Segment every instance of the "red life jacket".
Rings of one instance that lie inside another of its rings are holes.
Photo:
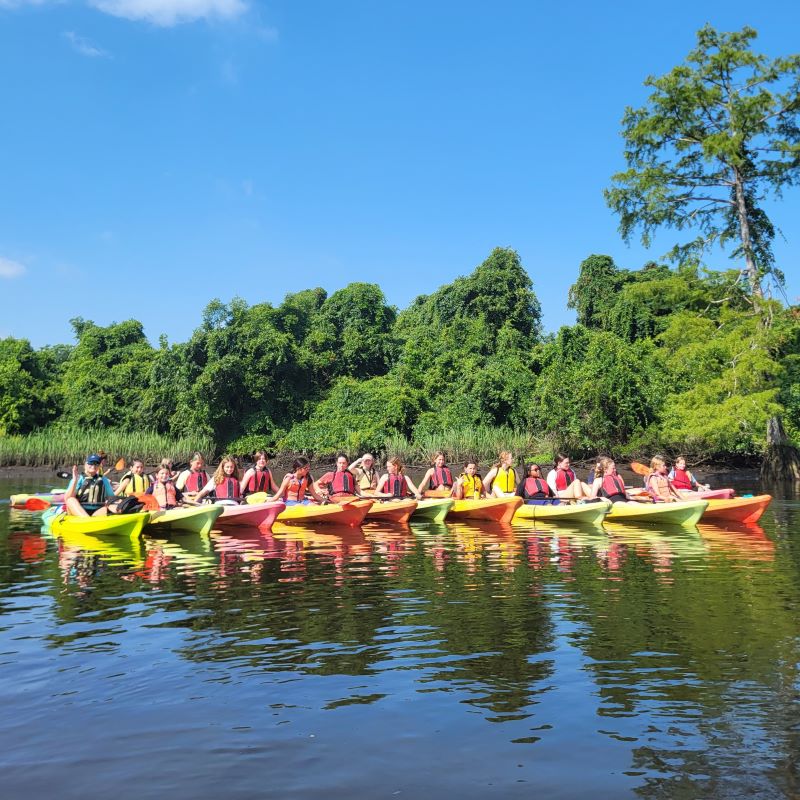
[[[673,469],[674,475],[672,479],[673,486],[677,489],[692,490],[693,486],[686,470]]]
[[[253,473],[250,477],[245,489],[245,494],[249,494],[259,492],[269,491],[272,484],[272,477],[269,468],[262,470],[255,468]]]
[[[224,476],[222,481],[215,486],[214,492],[217,500],[240,500],[242,496],[241,493],[239,480],[233,477]]]
[[[174,508],[177,504],[177,494],[176,487],[171,479],[166,482],[156,481],[152,486],[152,494],[156,499],[160,508],[165,509]]]
[[[209,478],[207,474],[203,469],[199,471],[191,471],[185,482],[184,487],[185,491],[191,493],[198,493],[208,482]]]
[[[408,494],[407,484],[404,475],[391,474],[387,474],[386,492],[394,497],[401,498],[406,497]]]
[[[539,478],[535,478],[527,477],[524,483],[523,496],[527,499],[542,499],[552,497],[553,493],[546,481]]]
[[[436,489],[441,487],[452,488],[454,483],[451,471],[448,467],[444,466],[442,468],[434,467],[429,482],[430,489]]]
[[[560,491],[566,490],[572,482],[576,481],[576,476],[574,472],[571,468],[566,470],[559,468],[556,471],[556,476],[555,481],[557,490]]]
[[[290,474],[290,480],[287,486],[286,495],[286,500],[299,501],[303,501],[305,497],[306,492],[311,480],[309,475],[304,476],[302,479],[298,479],[295,474]]]
[[[330,482],[328,489],[329,495],[340,494],[355,494],[354,477],[349,471],[337,471],[333,472],[333,477]]]
[[[621,496],[627,500],[624,482],[618,475],[607,475],[603,477],[600,493],[603,497],[610,499],[614,497]]]

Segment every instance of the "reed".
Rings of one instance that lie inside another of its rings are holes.
[[[540,456],[553,451],[550,442],[530,432],[503,428],[477,426],[468,428],[446,429],[433,433],[422,434],[412,439],[399,435],[387,437],[384,442],[386,456],[398,456],[408,464],[430,464],[436,452],[443,452],[448,463],[458,464],[472,458],[485,465],[495,461],[499,452],[510,451],[521,459]]]
[[[53,428],[39,431],[23,436],[10,436],[0,437],[0,466],[66,466],[75,463],[82,464],[87,455],[101,449],[107,451],[111,465],[122,456],[127,462],[135,457],[143,459],[147,464],[156,464],[166,456],[178,461],[187,461],[193,452],[199,451],[211,459],[215,451],[214,442],[208,437],[199,435],[174,438],[149,431],[123,431],[111,429],[94,429]]]

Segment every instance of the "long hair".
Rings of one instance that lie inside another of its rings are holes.
[[[396,467],[397,475],[403,475],[403,463],[399,457],[396,456],[389,459],[387,463],[389,463]]]
[[[296,472],[297,470],[310,465],[309,460],[303,456],[299,456],[293,461],[291,469],[292,473]]]
[[[596,472],[598,477],[602,477],[610,464],[614,463],[613,459],[606,457],[601,457],[598,461],[597,468],[598,472]]]
[[[224,480],[229,477],[240,480],[239,468],[235,459],[230,456],[223,457],[215,471],[213,478],[215,484],[220,484]],[[234,466],[233,474],[229,476],[224,473],[224,466],[228,463],[232,463]]]

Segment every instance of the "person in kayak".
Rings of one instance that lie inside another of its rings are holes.
[[[402,461],[397,457],[392,457],[387,462],[387,472],[380,479],[376,488],[376,495],[383,495],[390,498],[405,498],[413,495],[418,500],[422,499],[421,493],[408,476],[404,474]]]
[[[516,494],[524,499],[526,504],[537,505],[559,505],[562,501],[556,497],[554,492],[547,482],[542,478],[540,465],[532,463],[527,466],[526,476],[519,484]]]
[[[205,496],[213,494],[213,502],[224,502],[228,504],[237,504],[242,502],[241,484],[238,465],[235,459],[230,456],[225,456],[221,461],[212,477],[195,497],[195,501],[201,501]]]
[[[682,492],[699,492],[710,490],[710,485],[700,484],[693,475],[686,467],[686,460],[685,456],[679,455],[675,460],[673,466],[668,475],[675,489]]]
[[[464,470],[461,475],[457,479],[453,488],[453,496],[457,499],[477,500],[486,497],[486,491],[481,477],[478,473],[477,467],[477,463],[473,461],[469,461],[464,464]]]
[[[378,469],[374,457],[371,453],[365,453],[349,465],[348,469],[355,477],[358,486],[362,493],[372,493],[377,487],[379,476]]]
[[[623,479],[617,474],[615,462],[610,457],[603,457],[599,459],[595,479],[591,488],[591,498],[606,498],[613,503],[633,501],[638,498],[631,498],[626,491]],[[646,497],[644,502],[650,502],[650,498]]]
[[[684,500],[674,486],[668,475],[668,469],[665,460],[659,456],[654,456],[651,460],[650,468],[651,472],[645,479],[645,487],[650,497],[656,502],[674,502]]]
[[[311,502],[305,497],[308,492],[316,502],[323,504],[329,501],[315,489],[314,480],[310,473],[310,465],[307,458],[300,456],[293,462],[292,471],[286,474],[278,490],[269,500],[269,502],[283,500],[288,505],[307,504]]]
[[[423,477],[419,485],[419,489],[422,494],[428,496],[442,496],[446,497],[450,496],[455,482],[451,470],[447,467],[444,453],[440,451],[435,453],[432,462],[432,466],[427,471]]]
[[[130,470],[124,475],[120,481],[116,491],[117,496],[133,496],[137,494],[146,493],[148,488],[152,485],[152,478],[144,473],[144,462],[137,458],[132,461]]]
[[[203,455],[199,452],[195,452],[190,459],[189,468],[181,472],[176,479],[175,483],[176,487],[188,495],[195,495],[200,492],[205,485],[209,482],[209,477],[205,469],[205,464]]]
[[[554,467],[548,472],[547,481],[556,496],[562,499],[578,499],[591,497],[592,487],[578,479],[570,464],[570,458],[566,454],[558,453],[554,460]]]
[[[109,513],[108,503],[115,499],[115,493],[108,478],[100,475],[101,457],[95,453],[87,457],[83,474],[79,476],[78,465],[73,465],[72,470],[72,478],[65,492],[64,503],[67,512],[75,516],[103,516]]]
[[[343,453],[336,457],[336,470],[327,472],[315,483],[317,491],[326,493],[328,498],[334,501],[340,501],[354,498],[361,495],[361,489],[355,477],[349,470],[348,459]]]
[[[498,455],[498,460],[489,471],[483,480],[486,489],[492,496],[499,497],[507,497],[512,496],[516,493],[517,485],[517,475],[513,466],[514,456],[509,451],[503,451]]]
[[[255,460],[254,466],[247,470],[242,478],[240,487],[243,498],[251,494],[263,492],[272,493],[277,490],[278,487],[268,466],[269,458],[265,450],[260,450],[255,452],[254,456]]]
[[[156,481],[146,490],[146,494],[152,495],[156,500],[160,509],[165,510],[173,509],[183,504],[183,492],[177,488],[170,471],[167,467],[160,467],[156,473]]]

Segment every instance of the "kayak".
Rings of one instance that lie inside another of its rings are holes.
[[[277,517],[284,510],[285,504],[281,501],[256,504],[229,505],[221,503],[217,506],[223,509],[216,522],[220,527],[237,526],[245,526],[265,528],[270,528]]]
[[[187,531],[196,533],[205,534],[211,531],[217,518],[222,515],[224,510],[222,506],[214,505],[204,505],[195,507],[183,507],[167,510],[162,510],[151,513],[148,526],[152,528]]]
[[[698,492],[686,490],[678,490],[679,494],[688,500],[699,499],[711,500],[712,499],[732,499],[735,494],[735,490],[731,488],[722,488],[718,489],[707,490]]]
[[[448,513],[455,502],[452,498],[441,498],[431,497],[419,501],[416,508],[411,516],[412,521],[443,522]]]
[[[316,504],[301,504],[287,506],[278,516],[278,521],[289,524],[310,525],[333,523],[337,525],[353,527],[361,525],[373,504],[373,500],[363,499],[344,504],[330,503],[322,505]]]
[[[378,501],[374,501],[366,516],[366,522],[385,522],[402,524],[407,523],[409,519],[417,507],[418,503],[415,499],[398,499],[400,500]]]
[[[731,522],[750,523],[755,522],[760,518],[772,500],[771,495],[760,495],[749,497],[741,497],[724,500],[708,500],[708,507],[703,516],[703,522]]]
[[[659,524],[682,525],[688,527],[695,526],[708,506],[710,501],[701,500],[667,503],[650,503],[628,502],[614,503],[603,521],[612,522],[633,522]]]
[[[523,502],[521,497],[516,496],[499,498],[488,498],[473,500],[456,500],[448,513],[447,518],[451,520],[485,520],[509,523],[515,512]]]
[[[607,501],[596,503],[547,505],[529,504],[524,504],[518,508],[514,517],[515,520],[532,519],[539,521],[567,521],[571,523],[600,524],[610,510],[611,504]]]
[[[99,516],[79,516],[68,514],[60,509],[53,507],[44,512],[42,519],[46,526],[55,534],[68,534],[72,532],[100,536],[112,535],[117,536],[138,536],[150,518],[150,512],[141,512],[133,514],[114,514]]]
[[[27,494],[23,493],[11,495],[9,500],[11,508],[24,508],[27,500],[34,497],[51,503],[55,505],[59,505],[63,503],[64,491],[59,492]]]

